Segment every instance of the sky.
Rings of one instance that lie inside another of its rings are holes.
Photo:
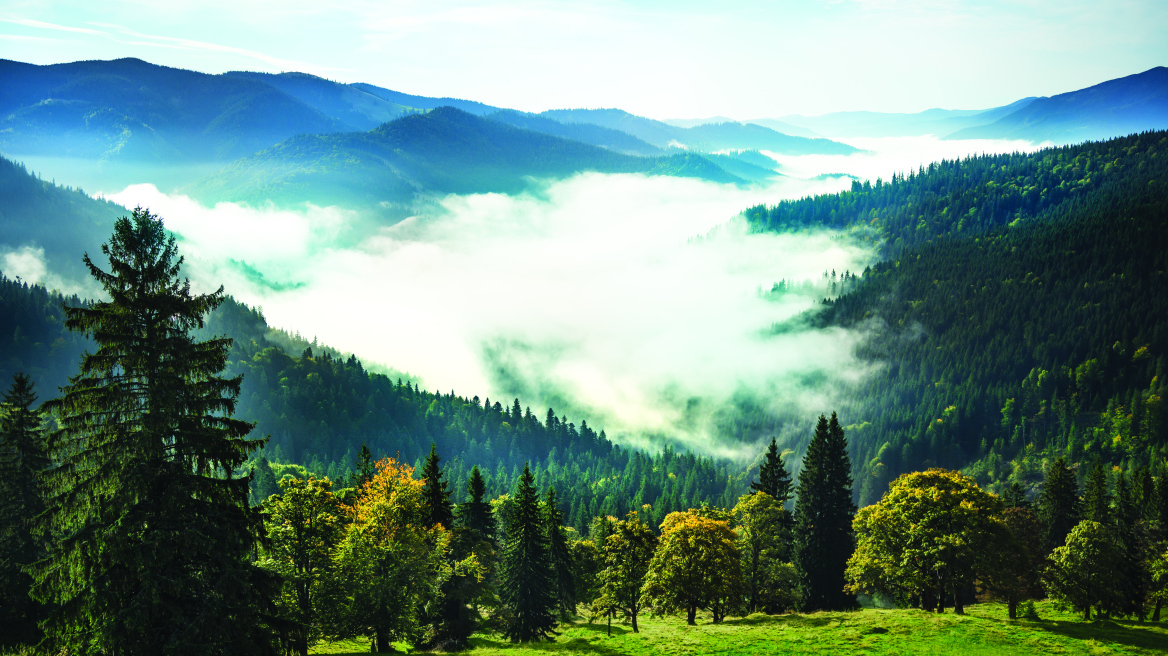
[[[572,107],[616,107],[654,118],[695,118],[719,115],[745,119],[851,110],[911,112],[932,108],[977,109],[1003,105],[1023,97],[1056,94],[1168,64],[1168,3],[1161,0],[988,0],[781,0],[533,2],[522,0],[475,2],[356,0],[339,4],[315,0],[152,0],[51,1],[7,0],[0,9],[0,58],[40,64],[126,57],[211,73],[233,70],[303,71],[344,82],[364,82],[419,95],[459,97],[527,111]]]

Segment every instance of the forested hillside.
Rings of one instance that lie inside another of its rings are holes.
[[[422,114],[408,116],[363,133],[298,136],[236,163],[215,175],[195,183],[188,189],[203,200],[269,201],[296,203],[307,201],[353,207],[384,207],[388,203],[406,207],[423,193],[518,192],[530,186],[530,178],[558,178],[585,171],[697,177],[719,182],[743,182],[698,155],[684,154],[653,158],[629,156],[603,148],[489,120],[448,106]]]
[[[873,503],[896,475],[936,466],[965,469],[985,485],[1013,481],[1033,490],[1041,480],[1044,462],[1062,454],[1075,464],[1100,460],[1127,468],[1159,462],[1168,450],[1161,400],[1168,336],[1168,185],[1168,134],[1148,133],[1102,143],[1016,155],[944,163],[893,182],[751,212],[759,227],[810,227],[816,216],[839,228],[872,230],[900,255],[873,267],[853,290],[829,301],[816,321],[867,330],[870,336],[860,353],[885,367],[864,386],[844,417],[854,425],[859,503]]]
[[[1031,154],[1020,153],[971,157],[961,160],[945,160],[884,180],[853,182],[851,191],[783,202],[773,206],[755,206],[744,213],[756,229],[778,231],[828,228],[849,231],[855,237],[877,243],[884,257],[895,257],[905,249],[931,240],[976,236],[994,228],[1031,219],[1048,208],[1087,196],[1115,178],[1123,179],[1156,163],[1165,149],[1158,136],[1132,137],[1047,149]]]

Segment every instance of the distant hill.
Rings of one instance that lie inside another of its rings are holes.
[[[0,157],[0,249],[16,250],[25,246],[43,249],[46,263],[51,271],[78,279],[88,278],[88,273],[81,261],[82,252],[99,253],[101,244],[110,236],[115,218],[127,214],[125,208],[113,203],[92,198],[80,190],[60,187],[37,177],[20,164]]]
[[[508,110],[501,110],[485,116],[490,119],[517,127],[594,145],[625,154],[643,156],[658,156],[664,154],[664,150],[622,131],[587,123],[564,123],[538,115]]]
[[[1040,98],[986,125],[959,130],[949,135],[948,139],[994,138],[1001,139],[1025,139],[1035,142],[1049,141],[1061,144],[1103,139],[1151,130],[1168,129],[1168,67],[1156,67],[1145,72],[1104,82],[1087,88],[1046,98]]]
[[[495,107],[475,101],[444,97],[437,98],[413,95],[391,90],[365,83],[355,83],[349,86],[396,104],[426,110],[442,107],[453,107],[474,115],[482,116],[496,112],[504,108]]]
[[[789,155],[814,154],[850,154],[858,151],[853,147],[829,140],[790,136],[759,125],[730,122],[700,125],[688,128],[677,127],[664,122],[637,116],[618,109],[565,109],[544,111],[541,115],[564,123],[589,123],[625,132],[661,148],[680,147],[704,151],[715,151],[731,149],[751,149],[766,150]]]
[[[299,133],[325,133],[346,129],[346,125],[264,82],[228,75],[212,75],[150,64],[136,58],[110,61],[89,61],[40,66],[0,59],[0,149],[9,154],[68,156],[93,159],[167,162],[198,160],[228,160],[250,154]]]
[[[961,110],[931,109],[916,113],[886,113],[862,111],[837,112],[811,117],[796,115],[783,116],[781,121],[834,138],[865,137],[893,137],[934,135],[943,136],[964,128],[992,123],[1000,118],[1029,104],[1035,98],[1025,98],[1004,106],[985,110]],[[754,121],[760,124],[769,125],[763,121]]]
[[[518,192],[528,187],[532,178],[559,178],[586,171],[697,177],[718,182],[737,183],[744,182],[704,158],[689,154],[652,158],[634,157],[590,145],[489,120],[448,106],[422,114],[407,116],[367,132],[326,135],[300,135],[233,164],[221,172],[192,184],[187,191],[207,202],[226,200],[257,202],[271,199],[279,203],[318,203],[408,211],[418,196],[434,193]]]
[[[298,72],[275,74],[248,72],[231,72],[223,74],[227,77],[257,81],[269,85],[298,100],[342,124],[347,131],[366,131],[383,123],[423,110],[417,107],[396,103],[361,89],[355,85],[338,83],[305,73]]]

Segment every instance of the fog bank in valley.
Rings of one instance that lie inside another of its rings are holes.
[[[574,422],[585,421],[623,443],[642,445],[669,441],[712,454],[754,456],[759,441],[772,433],[803,436],[814,416],[833,407],[869,370],[852,355],[860,334],[839,329],[773,328],[816,306],[823,290],[778,295],[765,293],[777,281],[821,281],[824,271],[858,272],[873,261],[873,251],[831,233],[789,235],[751,234],[738,213],[749,206],[846,188],[850,181],[783,178],[770,185],[741,188],[681,178],[585,174],[521,195],[449,196],[432,211],[368,233],[353,246],[355,232],[367,229],[356,214],[342,209],[307,207],[299,212],[222,203],[212,208],[138,184],[110,197],[130,207],[140,204],[163,216],[179,236],[193,282],[206,289],[222,284],[242,302],[262,306],[269,323],[420,377],[426,387],[509,404],[516,397],[538,414],[551,406]],[[891,174],[929,160],[907,161],[907,149],[883,147],[849,158],[780,158],[785,172],[805,176],[826,172]],[[992,150],[973,143],[969,151]]]

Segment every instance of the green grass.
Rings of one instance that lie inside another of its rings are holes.
[[[844,613],[791,614],[778,616],[755,615],[727,620],[719,625],[708,624],[708,616],[695,627],[687,627],[681,618],[642,619],[639,634],[634,634],[627,625],[614,623],[612,637],[606,636],[606,625],[581,620],[561,627],[562,634],[552,643],[514,645],[497,636],[475,635],[468,653],[480,656],[499,654],[522,656],[560,652],[594,654],[600,656],[682,654],[956,654],[962,656],[1013,654],[1135,654],[1168,653],[1168,623],[1123,621],[1085,623],[1070,612],[1057,610],[1052,603],[1036,603],[1040,621],[1008,621],[1004,605],[982,604],[967,607],[967,615],[933,615],[914,610],[866,610]],[[322,645],[314,653],[368,654],[368,642]]]

